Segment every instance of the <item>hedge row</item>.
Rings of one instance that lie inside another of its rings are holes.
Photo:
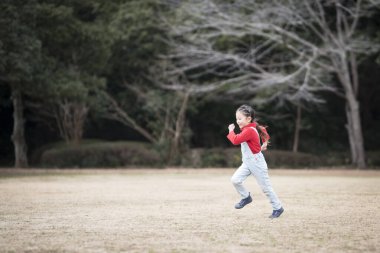
[[[158,153],[147,145],[143,143],[135,142],[99,142],[97,143],[88,143],[77,145],[65,145],[45,150],[42,154],[40,160],[40,165],[43,167],[70,168],[102,167],[114,167],[137,166],[141,166],[158,167],[162,166],[162,162]]]
[[[159,153],[148,144],[137,142],[101,142],[87,142],[80,145],[54,145],[41,152],[39,159],[39,165],[43,167],[74,168],[97,167],[126,167],[130,166],[153,167],[161,167],[165,164]],[[284,167],[297,168],[325,166],[338,166],[350,164],[349,154],[341,153],[328,153],[322,156],[318,156],[310,154],[288,152],[290,151],[268,150],[264,154],[269,167],[274,168]],[[180,156],[180,166],[193,168],[216,167],[222,167],[235,168],[241,165],[241,154],[239,148],[230,148],[226,149],[216,148],[210,149],[193,149]],[[369,166],[380,166],[380,152],[367,152],[367,162]]]

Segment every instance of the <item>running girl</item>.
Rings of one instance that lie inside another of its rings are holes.
[[[242,133],[236,134],[234,133],[235,125],[231,123],[228,127],[229,131],[227,138],[235,145],[241,144],[242,160],[242,164],[235,172],[231,179],[232,183],[242,198],[240,202],[235,205],[235,209],[240,209],[253,201],[250,194],[243,185],[243,181],[251,174],[255,177],[262,190],[266,195],[268,197],[273,208],[273,211],[269,218],[277,218],[282,214],[284,210],[280,201],[273,189],[269,180],[267,163],[261,151],[266,150],[270,138],[265,128],[265,127],[259,125],[255,120],[255,113],[252,107],[245,105],[241,105],[236,112],[236,121]],[[263,144],[260,144],[260,137]]]

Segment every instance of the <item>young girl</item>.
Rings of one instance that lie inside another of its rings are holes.
[[[255,177],[262,190],[266,195],[268,197],[273,208],[273,213],[268,218],[277,218],[282,214],[284,210],[279,199],[278,198],[271,185],[268,174],[268,168],[264,157],[261,151],[267,150],[267,145],[270,138],[265,128],[265,127],[259,125],[255,120],[255,114],[253,108],[247,105],[241,105],[236,112],[236,121],[242,132],[236,135],[234,131],[236,125],[232,124],[228,125],[229,133],[227,137],[231,142],[232,144],[237,145],[241,144],[242,160],[242,164],[235,172],[231,179],[231,181],[237,191],[242,197],[241,201],[235,205],[235,209],[240,209],[253,201],[249,193],[242,184],[245,179],[252,173]],[[262,147],[260,144],[260,136],[263,143]]]

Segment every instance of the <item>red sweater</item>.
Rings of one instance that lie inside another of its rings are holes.
[[[230,133],[226,136],[231,142],[232,144],[237,145],[238,145],[246,141],[248,145],[253,154],[259,153],[261,150],[261,146],[258,132],[255,131],[257,130],[252,129],[252,127],[256,128],[256,123],[254,122],[249,124],[241,129],[241,133],[237,134],[236,135],[234,131],[228,132]],[[262,138],[263,142],[267,141]],[[265,127],[264,130],[265,132]]]

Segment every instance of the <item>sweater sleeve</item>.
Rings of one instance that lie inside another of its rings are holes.
[[[234,131],[229,132],[229,135],[228,133],[227,137],[231,142],[232,144],[237,145],[238,145],[251,139],[252,139],[252,136],[253,132],[248,129],[247,130],[240,132],[242,133],[237,134],[236,135]]]

